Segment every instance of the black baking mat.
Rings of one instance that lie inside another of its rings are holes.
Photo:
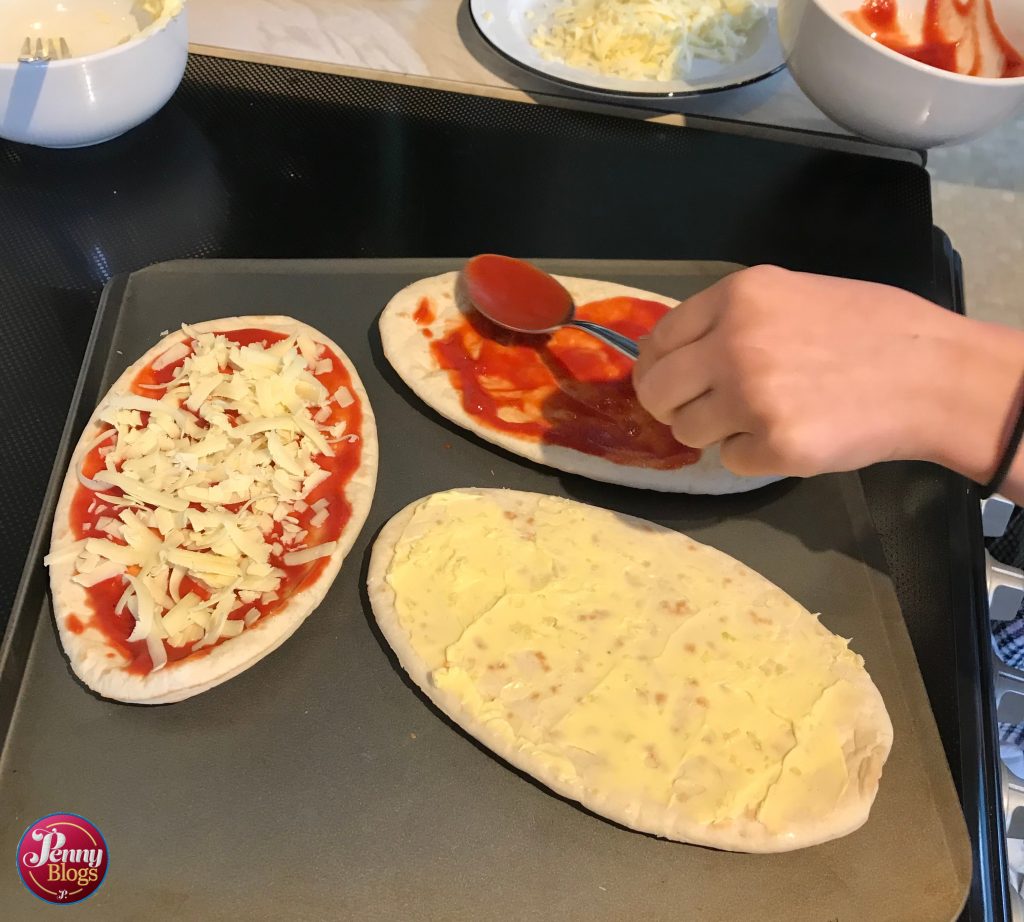
[[[13,715],[0,772],[0,841],[14,842],[28,822],[58,809],[80,812],[101,828],[110,849],[110,873],[98,893],[74,912],[87,918],[317,919],[572,920],[654,919],[902,922],[953,919],[961,908],[971,874],[968,838],[916,663],[855,474],[786,482],[753,493],[722,498],[667,495],[610,486],[529,464],[443,422],[404,388],[382,357],[374,319],[399,286],[458,265],[446,260],[172,263],[146,270],[108,289],[57,469],[61,469],[89,411],[120,371],[172,326],[237,313],[286,313],[312,324],[342,345],[359,369],[378,420],[381,457],[378,487],[368,521],[323,605],[283,647],[237,678],[187,702],[161,707],[126,706],[98,699],[76,683],[61,655],[41,580],[24,583],[12,630],[25,641],[5,663],[0,688]],[[896,740],[870,820],[861,830],[835,842],[785,855],[751,857],[662,841],[608,824],[517,774],[457,731],[408,686],[374,628],[363,591],[367,553],[375,533],[394,512],[425,493],[457,486],[503,486],[568,496],[651,518],[742,558],[805,604],[862,653],[893,717]],[[557,262],[547,267],[568,274],[604,277],[682,298],[727,271],[722,264]],[[19,919],[53,914],[10,874],[0,876],[0,902]]]

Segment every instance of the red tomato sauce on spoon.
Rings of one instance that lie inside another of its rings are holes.
[[[565,322],[572,309],[572,300],[569,294],[552,276],[521,260],[499,255],[485,254],[468,261],[461,275],[466,294],[475,306],[488,317],[500,324],[520,330],[533,331],[548,330]]]

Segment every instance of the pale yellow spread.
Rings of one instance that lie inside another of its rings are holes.
[[[591,792],[662,805],[699,824],[758,819],[770,832],[783,834],[790,823],[828,814],[849,782],[842,746],[862,695],[847,677],[862,672],[862,660],[791,598],[737,562],[673,532],[622,519],[609,512],[553,498],[543,498],[532,513],[511,512],[486,495],[447,493],[430,497],[417,508],[397,545],[386,580],[395,593],[398,620],[437,688],[456,696],[472,719],[487,726],[558,779]]]

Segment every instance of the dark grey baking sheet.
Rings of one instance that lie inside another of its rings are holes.
[[[89,919],[619,920],[923,922],[956,918],[971,876],[968,837],[913,653],[855,474],[786,482],[754,493],[724,498],[673,496],[604,485],[539,467],[502,452],[436,417],[403,386],[382,357],[374,320],[393,291],[417,278],[457,267],[454,259],[299,262],[178,262],[153,267],[108,285],[56,469],[58,475],[89,411],[115,376],[166,330],[184,322],[243,313],[287,313],[316,326],[341,344],[360,370],[378,420],[381,457],[377,492],[368,522],[320,610],[279,650],[231,682],[183,703],[159,707],[126,706],[97,699],[74,680],[60,650],[39,571],[24,584],[12,617],[0,677],[0,718],[11,715],[0,767],[0,851],[9,850],[8,870],[0,875],[0,904],[8,918],[50,917],[55,911],[26,892],[13,869],[16,843],[29,822],[60,809],[82,814],[99,826],[110,848],[110,872],[98,893],[70,913]],[[388,517],[418,496],[456,486],[502,486],[564,495],[656,520],[723,549],[756,568],[821,616],[826,626],[852,639],[884,696],[895,727],[895,743],[871,817],[861,830],[836,842],[780,856],[744,856],[658,840],[608,824],[517,774],[446,722],[407,682],[375,629],[363,589],[368,548]],[[553,271],[615,280],[683,298],[727,271],[725,264],[559,261],[546,263]],[[34,549],[37,568],[54,499],[53,481]]]

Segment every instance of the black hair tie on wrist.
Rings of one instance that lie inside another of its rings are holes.
[[[1018,387],[1017,398],[1019,407],[1015,424],[995,472],[991,479],[982,489],[982,498],[987,499],[999,490],[1008,474],[1017,454],[1024,436],[1024,402],[1021,392],[1024,387],[1024,379],[1022,379],[1021,386]]]

